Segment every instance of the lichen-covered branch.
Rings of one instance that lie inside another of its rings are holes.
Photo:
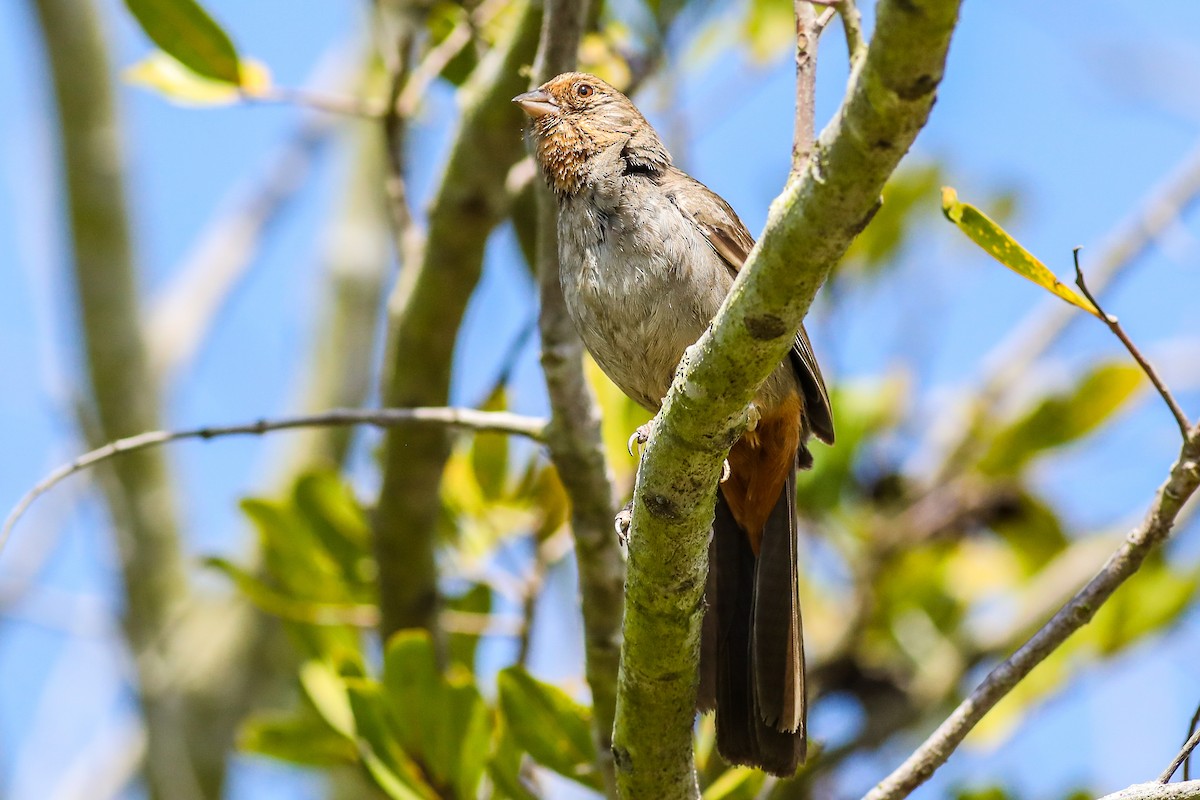
[[[1131,531],[1122,545],[1109,559],[1097,575],[1066,604],[1032,637],[1011,656],[990,672],[983,681],[900,767],[866,795],[866,800],[900,800],[925,781],[945,762],[969,732],[991,708],[1072,634],[1088,622],[1119,586],[1137,571],[1148,554],[1168,538],[1180,509],[1200,485],[1200,429],[1200,425],[1192,428],[1166,481],[1160,488],[1142,523]]]
[[[506,212],[505,176],[522,154],[520,113],[509,100],[525,88],[520,68],[531,63],[537,46],[541,4],[525,2],[515,13],[513,31],[484,58],[460,92],[463,112],[428,217],[426,238],[419,258],[405,261],[398,283],[389,301],[390,326],[385,364],[384,404],[391,407],[440,406],[448,401],[454,346],[468,300],[479,279],[487,237]],[[450,443],[444,430],[408,427],[390,430],[384,445],[382,489],[372,523],[379,571],[383,635],[408,627],[433,629],[437,607],[437,571],[435,561],[435,529],[440,505],[439,486]]]
[[[600,768],[609,798],[617,796],[611,752],[612,731],[615,712],[625,569],[614,528],[614,491],[604,454],[598,406],[583,373],[581,342],[567,312],[560,285],[557,237],[557,202],[544,184],[537,182],[537,269],[540,292],[541,361],[553,416],[546,437],[551,457],[571,501],[571,520],[580,583],[585,641],[586,675],[592,693],[594,731]],[[577,46],[587,19],[587,3],[574,0],[547,0],[533,82],[534,86],[575,67]]]
[[[872,216],[884,184],[929,117],[958,13],[959,0],[884,0],[879,4],[875,34],[861,67],[853,73],[844,104],[819,139],[809,163],[772,206],[766,229],[710,330],[686,353],[641,464],[636,487],[614,749],[621,792],[626,797],[688,798],[697,796],[691,738],[708,534],[722,459],[737,436],[754,389],[782,361],[818,287]]]
[[[1099,800],[1195,800],[1200,797],[1200,781],[1190,781],[1180,783],[1164,784],[1153,782],[1132,785],[1123,790],[1105,796]]]

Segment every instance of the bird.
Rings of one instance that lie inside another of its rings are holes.
[[[626,95],[594,75],[570,71],[512,99],[531,120],[528,130],[535,161],[558,203],[559,277],[567,310],[595,363],[626,395],[650,412],[658,412],[683,354],[710,325],[755,242],[728,202],[676,167],[660,136]],[[800,326],[788,356],[758,388],[748,412],[751,423],[730,450],[714,511],[697,704],[699,711],[715,710],[717,749],[726,762],[756,767],[777,776],[792,776],[806,757],[807,735],[803,640],[798,585],[796,469],[811,468],[810,436],[832,445],[835,432],[829,395],[805,329]]]

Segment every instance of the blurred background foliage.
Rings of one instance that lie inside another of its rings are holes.
[[[309,431],[257,465],[231,539],[201,534],[185,547],[204,555],[202,568],[187,561],[181,610],[123,634],[135,666],[118,676],[131,684],[146,718],[144,737],[101,724],[93,737],[120,754],[96,759],[77,736],[57,742],[56,760],[79,765],[64,778],[51,770],[22,765],[38,725],[69,726],[69,714],[8,722],[7,797],[593,797],[602,787],[583,675],[568,498],[544,451],[500,434],[455,435],[440,489],[436,562],[441,596],[434,633],[415,629],[380,638],[379,570],[371,540],[378,437]],[[998,368],[981,357],[1014,330],[1019,317],[1044,313],[1027,294],[955,285],[951,271],[920,271],[917,263],[986,264],[939,214],[938,187],[960,181],[981,183],[948,144],[954,130],[909,161],[886,187],[883,207],[838,268],[809,320],[818,352],[830,366],[837,447],[816,446],[814,470],[801,476],[799,501],[806,569],[801,579],[816,740],[810,764],[794,780],[770,781],[715,756],[711,719],[697,723],[697,748],[704,798],[840,797],[865,787],[1093,573],[1138,512],[1174,453],[1164,437],[1165,414],[1145,413],[1146,379],[1099,335],[1063,333],[1038,350],[1018,383],[987,388]],[[364,405],[377,395],[386,288],[395,279],[383,190],[383,145],[376,122],[310,109],[358,97],[355,115],[383,103],[390,27],[417,21],[411,61],[425,93],[414,97],[407,152],[413,197],[423,200],[436,185],[457,105],[488,56],[519,22],[517,0],[466,3],[379,1],[300,92],[277,82],[270,63],[241,54],[230,36],[197,5],[183,0],[87,1],[98,62],[73,65],[104,84],[122,67],[125,81],[181,105],[284,104],[289,132],[272,165],[252,175],[176,273],[154,276],[182,305],[149,304],[140,347],[158,370],[141,389],[172,398],[171,373],[220,333],[224,312],[282,236],[294,197],[324,193],[320,224],[329,230],[315,309],[279,324],[315,344],[297,354],[300,397],[285,407]],[[709,133],[690,129],[680,71],[714,81],[721,115],[755,114],[752,87],[766,72],[786,77],[793,42],[792,5],[784,0],[595,2],[581,49],[581,66],[638,93],[686,168]],[[969,768],[940,776],[926,792],[982,800],[1017,796],[1085,797],[1110,775],[1084,757],[1064,781],[1013,780],[1004,751],[1024,722],[1079,677],[1137,652],[1153,653],[1174,630],[1195,630],[1200,564],[1193,541],[1152,558],[1095,619],[1014,691],[970,738]],[[455,402],[544,413],[531,336],[532,288],[520,263],[532,250],[531,170],[519,164],[509,176],[510,217],[493,234],[488,259],[516,265],[459,336]],[[603,411],[604,448],[623,503],[637,463],[625,452],[628,433],[647,418],[590,364],[587,370]],[[34,576],[5,596],[9,610],[35,585],[74,496],[55,494],[18,538],[50,538],[41,556],[18,541],[5,559]],[[133,432],[117,410],[105,417],[99,376],[71,379],[80,395],[74,421],[91,442]],[[1194,400],[1195,314],[1171,316],[1154,334],[1174,340],[1164,366]],[[28,2],[56,74],[69,76],[78,43],[60,36],[64,0]],[[1015,230],[1030,223],[1030,188],[1001,178],[974,199],[995,219]],[[254,369],[207,370],[202,394],[238,389],[240,419],[260,416]],[[787,148],[748,169],[772,179],[737,186],[734,206],[753,193],[755,211],[744,212],[752,229],[786,171]],[[1194,307],[1199,285],[1174,292],[1160,270],[1149,296],[1118,295],[1142,316],[1164,307]],[[846,72],[840,32],[831,28],[822,47],[822,109],[832,109]],[[191,786],[171,773],[172,736],[216,749]],[[151,48],[129,34],[133,17],[158,48],[136,62],[102,53],[114,25],[144,55]],[[150,489],[187,497],[171,516],[214,503],[213,496],[168,472]],[[122,505],[145,487],[125,479],[125,494],[102,481],[118,539],[136,526]],[[1200,685],[1193,682],[1172,719],[1140,721],[1180,738]],[[125,616],[149,597],[128,591],[153,564],[124,563]],[[1124,490],[1098,475],[1118,459],[1142,477]],[[341,182],[314,180],[307,174],[318,157],[345,165]],[[104,340],[105,322],[62,323],[73,340]],[[156,670],[143,664],[148,630],[170,640]],[[1136,197],[1091,212],[1101,233]],[[750,149],[725,154],[707,175],[728,177]],[[4,474],[5,499],[31,484],[31,472]],[[56,282],[81,308],[86,276]],[[243,9],[210,2],[236,35]],[[67,249],[89,248],[86,209]],[[86,166],[60,166],[68,198]],[[1153,431],[1140,451],[1119,430]],[[170,713],[154,711],[160,694],[183,697]],[[969,57],[952,58],[949,73],[972,70]],[[1196,221],[1179,208],[1174,236]],[[56,120],[69,140],[72,107]],[[237,748],[233,778],[225,776],[229,748]],[[1086,713],[1053,727],[1087,726]]]

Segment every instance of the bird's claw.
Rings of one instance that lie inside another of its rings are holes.
[[[635,445],[639,448],[639,455],[642,446],[649,442],[652,433],[653,423],[653,419],[637,428],[629,438],[627,442],[627,449],[631,457],[635,455],[634,449]]]
[[[756,430],[758,423],[761,418],[761,413],[753,401],[748,406],[746,412],[747,424],[746,431],[750,432]]]
[[[724,459],[722,465],[722,471],[719,483],[725,483],[731,476],[731,468],[728,459]]]
[[[614,525],[617,535],[620,546],[628,546],[629,536],[632,523],[632,510],[633,504],[632,500],[617,513],[614,521]]]

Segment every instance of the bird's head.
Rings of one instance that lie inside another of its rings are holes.
[[[670,156],[656,133],[628,97],[604,81],[590,74],[573,72],[558,75],[534,90],[517,96],[513,100],[532,120],[530,132],[535,144],[535,155],[550,186],[560,195],[573,194],[585,188],[591,176],[588,166],[589,159],[622,142],[621,158],[627,165],[644,170],[663,169],[670,165]]]

